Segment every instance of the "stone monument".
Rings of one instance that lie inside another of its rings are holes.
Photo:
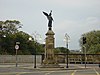
[[[53,19],[51,15],[52,15],[52,9],[51,12],[48,14],[45,12],[42,13],[47,17],[48,21],[48,30],[46,34],[44,35],[46,35],[46,39],[45,50],[45,57],[43,61],[43,65],[45,65],[42,67],[49,67],[47,68],[52,67],[58,67],[58,65],[55,58],[54,53],[55,37],[54,39],[54,36],[55,34],[52,29],[52,23]]]

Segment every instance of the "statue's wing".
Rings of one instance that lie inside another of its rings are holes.
[[[46,16],[47,16],[49,15],[45,12],[42,13]]]

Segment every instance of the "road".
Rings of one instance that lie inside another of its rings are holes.
[[[14,67],[8,68],[10,67],[7,68],[4,67],[0,68],[0,75],[100,75],[100,68],[96,68],[95,70],[95,68],[87,69],[83,69],[69,70],[56,70],[54,71],[50,70],[52,71],[42,70],[29,69],[19,68]]]
[[[33,66],[33,64],[19,64],[18,67],[15,67],[15,64],[0,64],[0,75],[100,75],[100,69],[97,64],[90,64],[92,65],[88,64],[87,63],[87,68],[84,67],[84,64],[69,64],[69,68],[68,69],[64,68],[63,69],[49,68],[48,69],[44,68],[45,69],[41,68],[38,68],[34,69]],[[61,66],[67,66],[65,65],[67,64],[63,65]]]

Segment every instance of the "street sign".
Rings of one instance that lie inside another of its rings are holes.
[[[19,45],[15,45],[15,49],[18,50],[19,49]]]

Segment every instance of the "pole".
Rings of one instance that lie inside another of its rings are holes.
[[[36,68],[36,48],[35,48],[35,55],[34,55],[34,68]],[[36,45],[36,43],[35,44]],[[35,46],[36,47],[36,46]]]
[[[16,50],[16,68],[18,64],[17,61],[17,48]]]
[[[67,51],[67,55],[66,60],[67,58],[66,67],[67,69],[68,67],[68,53],[69,55],[68,50],[68,42],[70,38],[67,34],[66,32],[65,37],[66,45]]]
[[[68,68],[68,42],[66,42],[67,52],[67,63],[66,68]]]
[[[17,52],[19,48],[19,45],[17,45],[21,43],[20,42],[16,42],[15,48],[16,50],[16,68],[18,64],[17,56]]]
[[[34,68],[36,68],[36,51],[37,47],[36,49],[37,39],[37,35],[41,36],[35,32],[34,34],[33,32],[35,43],[35,47],[34,58]]]
[[[85,69],[86,67],[86,47],[84,45],[85,55]]]
[[[36,68],[36,53],[35,51],[34,62],[34,68]]]
[[[84,52],[84,59],[85,69],[86,67],[86,60],[87,62],[86,53],[86,48],[87,47],[83,46]]]

